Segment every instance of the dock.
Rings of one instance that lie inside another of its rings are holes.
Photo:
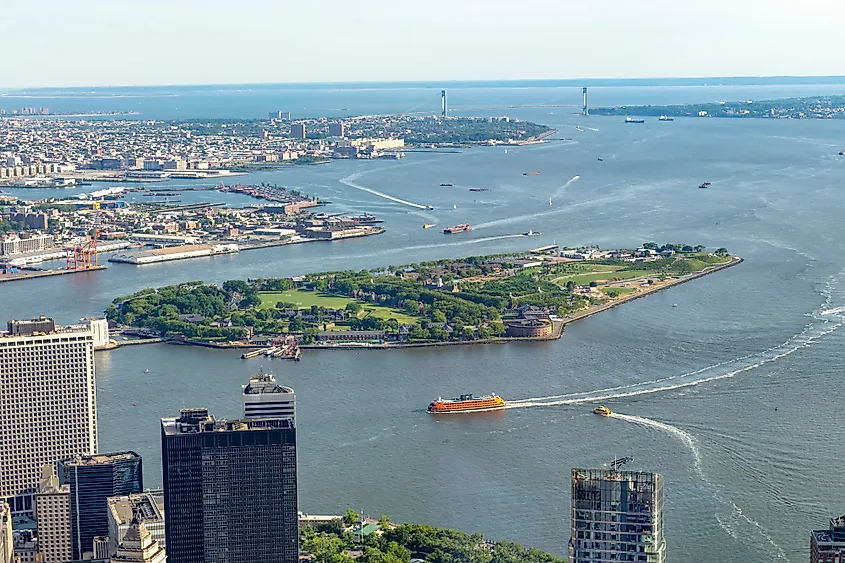
[[[0,273],[0,282],[4,282],[22,280],[41,278],[46,277],[93,272],[107,269],[106,266],[92,266],[84,269],[61,269],[39,270],[17,270],[17,272],[7,273]]]
[[[550,252],[555,251],[559,249],[559,245],[553,244],[554,245],[549,245],[529,250],[529,253],[534,254],[541,254]]]

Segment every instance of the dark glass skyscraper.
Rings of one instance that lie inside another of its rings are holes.
[[[162,418],[162,453],[167,553],[169,563],[210,563],[220,561],[231,563],[298,563],[298,519],[295,424],[292,418],[279,419],[216,420],[204,409],[183,409],[179,418]]]
[[[84,552],[93,552],[93,539],[97,536],[108,536],[108,497],[139,493],[143,491],[142,458],[134,452],[127,451],[70,458],[58,462],[58,473],[61,484],[70,484],[71,545],[74,559],[83,559]]]

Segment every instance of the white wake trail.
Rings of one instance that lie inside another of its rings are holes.
[[[357,178],[361,177],[361,173],[357,173],[338,180],[345,185],[367,192],[382,198],[419,209],[428,209],[428,206],[408,201],[361,185],[354,182]]]
[[[552,199],[560,198],[565,192],[567,188],[580,179],[580,175],[576,175],[555,191],[553,195],[552,194]]]

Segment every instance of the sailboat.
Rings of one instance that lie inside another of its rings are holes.
[[[549,205],[552,206],[552,198],[550,197],[549,201]]]

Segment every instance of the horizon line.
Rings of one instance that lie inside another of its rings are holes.
[[[371,85],[430,85],[434,88],[452,84],[479,85],[493,83],[505,84],[510,83],[572,83],[573,87],[590,86],[599,87],[619,82],[644,83],[665,81],[686,82],[726,81],[767,81],[786,80],[805,85],[845,83],[845,75],[739,75],[735,76],[641,77],[541,78],[502,79],[392,80],[340,81],[243,82],[193,83],[121,84],[62,86],[32,86],[5,88],[0,88],[0,92],[6,94],[20,91],[93,88],[100,89],[127,88],[219,87],[246,86],[317,86],[350,85],[362,86]],[[696,84],[713,87],[724,84]],[[763,84],[746,83],[741,85],[763,85]],[[814,80],[824,80],[827,82],[814,82]],[[778,85],[774,83],[764,85]]]

